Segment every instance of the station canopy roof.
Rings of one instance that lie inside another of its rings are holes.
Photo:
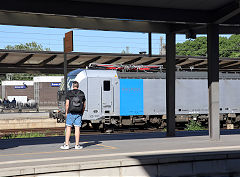
[[[26,51],[0,50],[0,74],[7,73],[59,73],[59,74],[63,73],[64,53],[62,52],[46,52],[40,51],[36,52],[30,51],[26,52]],[[148,55],[140,54],[125,54],[103,53],[88,53],[72,52],[67,54],[68,72],[78,68],[84,68],[88,67],[90,63],[107,64],[134,65],[161,65],[163,70],[166,68],[166,55],[154,55],[150,57]],[[180,56],[176,56],[176,70],[195,71],[207,71],[207,57]],[[232,72],[240,71],[240,58],[220,58],[219,63],[220,71],[234,71]]]
[[[38,0],[8,0],[1,3],[0,10],[0,24],[5,25],[17,25],[24,26],[43,27],[98,30],[135,32],[168,33],[171,32],[182,34],[186,34],[191,38],[198,34],[206,34],[207,30],[207,24],[219,24],[219,34],[240,34],[240,0],[143,0],[50,0],[46,1]],[[14,51],[0,50],[0,73],[18,72],[63,73],[63,53],[59,52],[34,52]],[[165,69],[166,61],[165,56],[130,55],[95,53],[72,53],[68,55],[68,69],[72,70],[76,68],[84,68],[91,63],[120,64],[151,65],[162,65]],[[207,59],[203,57],[176,56],[176,63],[178,68],[187,69],[192,68],[200,70],[206,70],[207,66]],[[219,59],[220,70],[227,70],[232,71],[239,70],[239,59],[227,59]]]

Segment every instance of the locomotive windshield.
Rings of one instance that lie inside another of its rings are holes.
[[[76,77],[76,75],[70,75],[69,77],[68,75],[67,82],[67,90],[70,90],[72,86],[72,84]]]
[[[79,69],[75,70],[69,73],[67,79],[67,90],[70,90],[72,86],[72,82],[74,81],[76,77],[82,70],[83,69]]]

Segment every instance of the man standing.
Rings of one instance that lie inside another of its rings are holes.
[[[74,81],[72,85],[73,89],[73,90],[68,91],[66,97],[66,106],[65,110],[66,122],[66,127],[65,144],[60,147],[62,149],[69,149],[69,141],[71,133],[71,128],[73,124],[75,128],[75,149],[82,149],[83,147],[79,145],[80,133],[80,129],[82,121],[82,116],[84,112],[85,108],[85,101],[86,101],[84,93],[80,90],[78,90],[79,84],[77,81]]]

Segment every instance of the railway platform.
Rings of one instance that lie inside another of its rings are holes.
[[[49,112],[41,111],[39,112],[29,112],[17,113],[13,112],[5,113],[0,113],[0,132],[1,134],[1,130],[18,129],[25,129],[44,128],[48,128],[65,127],[65,123],[57,123],[57,120],[52,118],[49,118]]]
[[[230,174],[233,176],[240,176],[240,170],[239,166],[240,158],[240,130],[224,130],[219,141],[210,141],[207,131],[186,132],[182,131],[176,132],[176,137],[166,137],[166,134],[161,132],[135,133],[112,134],[84,135],[81,136],[81,144],[85,147],[80,150],[74,150],[74,137],[71,137],[71,150],[59,150],[64,140],[63,136],[40,138],[0,140],[0,176],[72,176],[166,176],[194,176],[198,175],[203,176],[227,176]]]

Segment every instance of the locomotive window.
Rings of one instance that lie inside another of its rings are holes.
[[[104,85],[103,83],[104,87],[104,91],[110,91],[110,81],[104,81]]]

